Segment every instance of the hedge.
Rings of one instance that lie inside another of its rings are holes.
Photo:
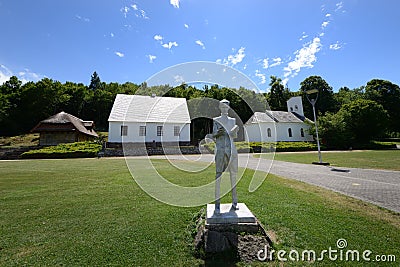
[[[26,159],[32,159],[63,158],[77,158],[96,157],[101,149],[103,147],[99,144],[94,142],[75,142],[77,143],[61,144],[54,146],[50,146],[35,150],[31,150],[26,152],[21,155],[21,158]]]
[[[274,143],[260,142],[235,142],[238,153],[247,153],[274,152],[272,151],[281,152],[285,152],[306,151],[310,151],[317,150],[317,146],[315,143],[307,142],[278,142]],[[204,145],[210,153],[214,153],[215,144],[213,142]]]

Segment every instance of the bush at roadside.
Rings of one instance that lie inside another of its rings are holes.
[[[55,158],[77,158],[92,157],[96,157],[98,153],[102,147],[100,144],[93,142],[75,142],[77,143],[61,144],[56,146],[52,146],[46,147],[36,150],[31,150],[22,154],[20,158],[27,159],[32,159]]]

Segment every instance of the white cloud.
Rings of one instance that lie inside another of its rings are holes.
[[[130,7],[126,6],[125,6],[119,10],[123,13],[123,14],[126,19],[128,14],[131,10],[131,8],[134,12],[136,17],[145,19],[149,19],[149,18],[144,10],[139,8],[136,4],[132,4]]]
[[[201,40],[198,40],[194,42],[196,43],[196,44],[202,47],[202,49],[205,49],[205,45],[204,44]]]
[[[290,76],[292,77],[296,76],[301,69],[302,68],[306,67],[311,68],[315,65],[312,64],[317,60],[316,54],[321,50],[322,45],[319,37],[315,37],[312,42],[310,42],[306,44],[299,50],[295,52],[295,56],[296,55],[294,60],[288,63],[287,67],[284,68],[284,77],[286,78]]]
[[[179,8],[180,0],[170,0],[170,4],[174,6],[174,8]]]
[[[0,65],[0,85],[1,85],[5,82],[9,80],[11,76],[13,76],[12,72],[5,66],[4,65]]]
[[[115,36],[114,33],[110,33],[110,36],[113,37]]]
[[[246,70],[248,66],[247,65],[246,63],[243,67],[243,70]]]
[[[178,75],[174,76],[174,78],[175,82],[181,84],[185,82],[184,77],[180,75]]]
[[[125,56],[123,53],[116,51],[115,54],[116,55],[121,58]]]
[[[270,68],[281,65],[283,63],[281,58],[279,57],[275,58],[274,58],[271,60],[275,63],[270,64],[269,68],[270,66]]]
[[[139,18],[148,19],[150,18],[147,16],[145,11],[143,10],[139,10],[138,12],[140,13],[136,13],[135,16]]]
[[[80,20],[86,22],[90,22],[90,19],[88,18],[83,17],[79,15],[76,15],[75,17]]]
[[[226,57],[228,58],[223,60],[224,64],[233,66],[241,62],[244,58],[246,56],[244,52],[245,52],[245,48],[243,47],[241,47],[236,54],[227,56],[229,57]],[[233,49],[232,49],[233,51],[235,50]]]
[[[263,61],[263,67],[264,69],[268,69],[269,65],[269,58],[264,58],[266,59],[263,59],[262,63]]]
[[[161,42],[162,42],[163,38],[161,35],[155,35],[154,38],[154,40]]]
[[[149,63],[153,63],[154,61],[157,57],[154,55],[149,55],[151,54],[147,55],[147,56],[149,59]]]
[[[266,75],[259,72],[261,71],[257,70],[256,69],[255,76],[258,77],[260,80],[260,84],[265,84],[266,82]]]
[[[321,26],[323,29],[327,27],[328,26],[330,22],[328,21],[324,21]]]
[[[342,9],[343,7],[343,2],[340,2],[336,4],[336,7],[335,12],[336,12]]]
[[[303,31],[302,35],[299,40],[301,41],[308,37],[308,35],[304,32]]]
[[[189,27],[189,25],[188,24],[184,24],[184,26],[187,30]]]
[[[331,17],[331,14],[327,13],[329,14],[326,14],[326,16],[327,18]]]
[[[120,10],[123,14],[126,19],[128,12],[129,14],[130,8],[126,6],[120,9]]]
[[[329,47],[329,49],[334,50],[338,50],[342,48],[342,45],[338,43],[340,42],[338,42],[334,43],[336,44],[331,44]]]
[[[173,46],[177,47],[178,45],[178,43],[174,41],[175,42],[169,42],[161,45],[165,48],[171,49]]]
[[[4,65],[0,65],[0,85],[9,80],[12,76],[17,76],[20,81],[24,84],[30,81],[34,81],[35,82],[43,78],[44,76],[33,72],[30,70],[26,68],[22,71],[19,71],[18,74],[15,74],[9,69]]]

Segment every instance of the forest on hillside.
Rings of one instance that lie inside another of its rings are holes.
[[[250,118],[254,111],[262,111],[266,109],[287,111],[286,102],[292,96],[302,96],[305,116],[313,121],[312,108],[307,99],[305,92],[311,89],[318,89],[319,93],[316,107],[321,135],[325,142],[334,146],[347,146],[356,141],[365,142],[378,137],[399,137],[400,129],[400,90],[399,86],[388,81],[379,79],[373,79],[364,86],[352,89],[345,87],[340,88],[337,92],[320,76],[311,76],[301,82],[299,91],[291,91],[288,87],[284,86],[280,78],[271,75],[267,93],[259,94],[245,88],[228,88],[215,85],[198,88],[185,84],[174,87],[163,85],[149,87],[146,83],[138,84],[128,82],[121,84],[113,82],[109,83],[102,82],[98,74],[94,72],[91,77],[89,85],[71,82],[62,83],[48,78],[35,82],[28,82],[23,84],[15,75],[0,86],[0,136],[8,136],[27,133],[40,121],[63,110],[84,120],[94,120],[97,130],[107,131],[108,125],[108,117],[117,94],[131,94],[150,95],[154,93],[159,96],[182,97],[188,100],[201,98],[228,99],[231,103],[232,108],[244,123]]]

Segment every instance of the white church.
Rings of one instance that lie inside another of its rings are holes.
[[[186,100],[185,98],[163,97],[159,97],[154,95],[150,96],[132,95],[118,94],[115,100],[108,120],[109,124],[109,130],[108,143],[161,143],[190,143],[190,126],[191,122]]]
[[[252,142],[282,142],[284,141],[289,142],[310,141],[314,141],[313,136],[308,134],[308,129],[311,127],[304,121],[313,122],[304,116],[302,100],[300,96],[290,98],[287,102],[288,111],[277,111],[255,112],[253,116],[244,124],[245,141]]]

